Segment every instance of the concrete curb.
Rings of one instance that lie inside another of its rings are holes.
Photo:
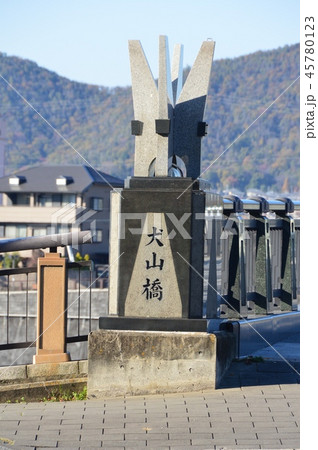
[[[37,382],[26,383],[0,386],[0,403],[8,402],[25,401],[29,402],[33,401],[41,401],[45,398],[48,399],[54,395],[66,393],[80,392],[87,384],[87,378],[85,378],[57,380]]]
[[[54,392],[78,392],[82,390],[87,383],[87,360],[81,361],[73,361],[61,363],[52,363],[27,365],[0,367],[0,402],[13,401],[20,401],[22,397],[27,401],[37,401],[49,396]]]

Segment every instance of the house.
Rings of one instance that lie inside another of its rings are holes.
[[[0,239],[20,238],[91,229],[93,236],[94,244],[84,244],[83,249],[74,245],[75,252],[79,251],[82,254],[88,254],[95,263],[103,264],[108,263],[109,243],[110,197],[111,190],[122,187],[123,181],[86,165],[57,165],[53,166],[39,166],[23,170],[12,175],[0,177],[0,191],[3,195],[3,200],[0,209]]]

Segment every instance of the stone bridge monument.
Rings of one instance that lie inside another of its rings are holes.
[[[201,142],[207,131],[207,125],[203,119],[211,72],[215,42],[204,41],[185,81],[183,83],[182,46],[178,45],[174,48],[171,69],[169,61],[168,42],[166,36],[159,36],[159,81],[154,79],[139,41],[129,41],[134,113],[134,118],[131,122],[131,131],[135,138],[135,154],[134,175],[125,180],[125,188],[111,192],[110,276],[108,317],[100,317],[99,329],[89,335],[89,358],[88,394],[92,396],[145,393],[208,388],[214,387],[218,374],[216,362],[216,336],[207,333],[207,321],[202,318],[205,208],[208,203],[218,198],[206,190],[207,185],[200,179],[201,165]]]
[[[204,227],[204,216],[206,195],[198,180],[201,170],[201,141],[206,133],[207,125],[203,120],[206,100],[210,79],[214,49],[214,41],[204,41],[187,79],[183,84],[182,45],[175,46],[170,70],[168,43],[166,36],[159,36],[159,76],[156,84],[139,41],[129,41],[129,49],[131,66],[133,101],[135,118],[131,122],[131,130],[135,138],[135,153],[134,176],[126,180],[124,189],[112,193],[109,314],[121,317],[162,318],[202,318]]]

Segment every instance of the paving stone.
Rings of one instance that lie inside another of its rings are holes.
[[[278,438],[272,438],[266,437],[268,438],[258,439],[258,441],[261,445],[265,445],[269,448],[276,448],[275,446],[279,447],[280,449],[282,444],[280,439]],[[243,442],[239,442],[239,440],[238,439],[238,443],[245,443]],[[270,446],[272,447],[268,447]]]
[[[155,447],[151,445],[150,449],[153,448],[151,449],[158,450],[170,450],[170,445],[168,444],[165,445],[165,443],[161,441],[154,443]],[[147,446],[148,448],[148,445]]]
[[[250,415],[242,413],[242,415],[237,414],[235,415],[234,416],[233,413],[230,416],[231,422],[234,423],[238,423],[252,422],[252,419]]]
[[[168,437],[170,440],[174,440],[188,438],[190,439],[192,435],[192,432],[191,434],[189,429],[182,432],[180,431],[182,430],[177,430],[174,432],[170,432],[168,433]]]
[[[35,430],[22,430],[18,429],[16,433],[16,438],[18,439],[20,438],[33,439],[35,440],[37,435],[37,431]]]
[[[191,424],[190,426],[190,430],[192,434],[199,433],[204,433],[209,432],[207,433],[213,432],[213,429],[210,424],[206,425],[206,424],[199,425],[201,424],[194,424],[196,425]],[[220,429],[217,427],[213,428],[216,429]]]
[[[119,442],[117,443],[111,443],[111,444],[108,442],[102,442],[102,448],[107,448],[109,450],[125,450],[124,444]],[[82,450],[82,446],[81,449]],[[88,448],[87,450],[89,450]]]
[[[191,443],[190,439],[184,437],[183,439],[169,439],[169,445],[173,446],[177,445],[181,445],[185,446],[187,445],[191,445]]]
[[[257,446],[262,444],[262,441],[261,441],[256,438],[244,437],[240,437],[242,438],[236,438],[235,442],[236,440],[237,445],[252,445]],[[277,445],[276,441],[278,442],[278,445],[280,445],[280,441],[275,440],[273,440],[273,444],[274,442],[276,446]]]
[[[81,441],[79,442],[83,443],[82,442],[86,444],[84,445],[97,446],[101,447],[102,443],[102,439],[97,438],[89,437],[82,436]]]
[[[85,422],[81,424],[81,429],[86,430],[90,430],[103,429],[101,428],[105,425],[103,423]]]
[[[121,433],[124,429],[124,425],[126,425],[122,422],[114,422],[116,421],[109,423],[110,422],[106,422],[100,426],[105,430],[113,430],[117,429],[121,431]]]
[[[232,423],[232,428],[234,431],[235,433],[235,430],[254,430],[255,428],[253,424],[254,423],[249,422],[243,423],[245,422],[239,422],[241,423],[237,424]]]
[[[57,438],[60,434],[58,430],[47,430],[45,431],[38,431],[36,435],[38,440],[46,437],[47,438]]]
[[[70,432],[77,430],[80,430],[81,428],[81,423],[73,423],[71,424],[63,424],[59,425],[61,432],[62,430]]]
[[[79,440],[75,445],[75,441],[62,439],[58,439],[56,445],[58,448],[62,448],[72,450],[70,449],[74,450],[80,448],[80,444]],[[87,445],[87,443],[84,444]]]
[[[145,432],[143,433],[142,434],[137,432],[137,433],[132,432],[130,433],[125,433],[124,435],[124,439],[128,441],[133,441],[137,440],[138,441],[146,441],[147,436]]]
[[[285,431],[278,433],[281,439],[282,439],[291,438],[289,439],[295,438],[295,439],[299,438],[300,434],[300,432],[298,431]]]
[[[202,445],[206,446],[210,446],[210,448],[213,444],[213,443],[212,439],[196,438],[195,438],[191,440],[192,444],[192,446]]]
[[[198,439],[203,438],[201,439],[206,439],[211,440],[212,438],[212,431],[210,432],[200,432],[202,433],[196,432],[192,432],[190,435],[191,440]]]
[[[209,406],[208,411],[210,414],[222,412],[226,412],[228,411],[227,406],[227,404],[223,403],[225,404],[218,404],[211,406]]]
[[[167,433],[147,433],[146,435],[146,439],[149,444],[149,445],[153,445],[152,443],[155,441],[162,440],[166,440],[170,439],[170,435]],[[185,437],[183,434],[183,438]]]
[[[246,438],[249,439],[258,439],[259,437],[258,433],[254,430],[250,430],[244,429],[246,430],[235,430],[234,435],[236,439]],[[273,431],[276,432],[276,430]]]
[[[235,446],[235,450],[249,450],[247,449],[255,450],[263,448],[260,446],[262,445],[252,444],[245,444],[243,445],[237,445]],[[224,450],[226,450],[225,448]],[[269,450],[268,448],[267,450]]]
[[[94,436],[98,437],[102,435],[103,434],[102,429],[81,429],[80,432],[81,432],[81,436]]]
[[[194,447],[191,445],[188,446],[183,444],[180,445],[176,444],[172,446],[170,446],[170,450],[193,450]],[[198,450],[207,450],[206,444],[202,446],[196,446],[195,449]],[[209,448],[208,450],[210,450]]]
[[[75,442],[80,441],[80,432],[73,434],[73,433],[61,431],[59,436],[59,440],[62,439],[71,440]]]
[[[226,438],[230,438],[231,440],[235,440],[235,435],[232,429],[231,429],[227,431],[229,432],[223,431],[212,431],[213,440],[214,439],[219,439],[223,437]]]
[[[15,445],[22,445],[26,446],[33,445],[39,448],[44,447],[56,447],[57,445],[57,440],[55,439],[48,439],[45,438],[41,439],[33,440],[27,439],[19,440],[15,440]]]
[[[146,427],[146,431],[147,435],[160,434],[168,433],[169,435],[167,427],[156,428]]]
[[[300,439],[293,439],[283,438],[281,439],[283,448],[299,449],[300,447]]]
[[[103,435],[104,437],[117,439],[117,436],[121,436],[124,437],[124,429],[120,428],[114,428],[110,429],[103,429]]]
[[[289,431],[292,432],[299,432],[299,426],[295,423],[289,423],[287,422],[282,425],[278,426],[280,425],[275,424],[277,428],[279,434],[282,433]]]
[[[295,419],[300,417],[300,415],[291,410],[286,410],[284,411],[276,411],[271,413],[272,416],[274,420],[287,420],[291,418]]]
[[[236,442],[235,438],[228,437],[226,436],[222,436],[224,437],[213,438],[213,440],[212,442],[214,446],[218,446],[222,449],[229,447],[229,449],[235,448],[236,446]]]
[[[147,417],[140,418],[136,417],[138,418],[123,419],[125,420],[125,426],[129,426],[128,425],[139,427],[137,426],[142,426],[146,423]]]
[[[212,426],[215,424],[221,423],[225,423],[226,424],[230,422],[231,422],[231,418],[227,413],[223,415],[221,414],[220,414],[216,416],[211,416],[210,418],[210,422]]]
[[[21,439],[15,443],[15,447],[32,449],[41,442],[69,449],[82,448],[105,448],[109,449],[148,448],[153,450],[166,449],[219,449],[226,447],[230,449],[249,448],[277,449],[282,448],[299,448],[299,385],[266,386],[225,389],[221,391],[185,394],[174,394],[170,396],[154,396],[126,399],[119,398],[101,401],[90,401],[80,402],[12,405],[0,404],[0,430],[6,429],[6,436]],[[274,411],[266,411],[271,407]],[[41,439],[35,440],[35,435]]]
[[[14,445],[14,447],[23,446],[30,448],[34,447],[36,442],[35,440],[27,439],[23,439],[19,438],[21,439],[15,439],[11,442],[3,441],[0,440],[0,444],[2,445],[4,444],[12,446]],[[8,448],[10,448],[9,446]]]
[[[211,427],[211,432],[213,433],[218,431],[227,432],[232,429],[232,430],[234,429],[233,425],[229,424],[228,426],[227,424],[225,425],[222,421],[222,423],[212,426]],[[196,428],[192,429],[190,430],[196,431]],[[199,427],[197,430],[200,431]]]
[[[277,424],[270,418],[266,419],[268,420],[263,420],[260,418],[259,418],[256,420],[253,418],[251,422],[254,424],[255,428],[271,427],[276,428],[277,426]]]
[[[100,449],[101,447],[101,445],[97,446],[85,446],[84,442],[83,445],[84,443],[83,447],[82,444],[79,448],[78,446],[79,450],[93,450]],[[73,448],[72,450],[74,450]]]
[[[145,424],[145,425],[147,428],[158,429],[164,429],[168,428],[168,422],[166,421],[154,421],[148,422],[148,420]]]
[[[199,411],[200,410],[195,411],[189,410],[186,414],[187,416],[197,418],[209,418],[210,416],[208,411],[207,410],[203,410]]]
[[[168,426],[168,428],[172,428],[185,427],[190,426],[189,422],[187,418],[182,419],[182,418],[179,419],[167,420]],[[148,422],[151,423],[151,421]]]
[[[131,441],[125,441],[125,450],[133,449],[138,448],[145,448],[147,444],[146,441],[133,441],[129,440]]]
[[[126,423],[124,428],[124,432],[127,433],[131,432],[132,431],[134,432],[145,433],[145,428],[147,428],[147,424],[145,423],[142,424],[138,423],[139,424],[133,423]]]
[[[12,442],[14,442],[17,438],[17,437],[14,433],[4,432],[1,431],[0,434],[0,445],[5,443],[9,444],[11,442],[10,446],[11,444],[12,446]]]
[[[250,413],[251,417],[254,419],[259,420],[263,418],[266,420],[266,419],[271,417],[274,415],[269,411],[260,411],[256,410],[253,408],[251,408]]]

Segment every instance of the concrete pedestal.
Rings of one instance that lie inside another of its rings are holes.
[[[88,398],[101,398],[109,396],[152,394],[170,392],[179,392],[196,391],[204,389],[214,389],[232,360],[235,352],[235,337],[229,333],[223,333],[209,334],[205,332],[169,332],[118,330],[98,330],[90,333],[88,341]]]

